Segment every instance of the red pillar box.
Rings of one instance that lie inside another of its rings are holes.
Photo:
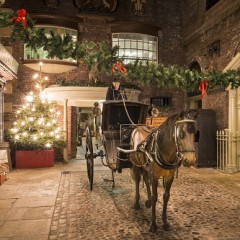
[[[0,185],[1,185],[5,182],[6,178],[6,173],[4,172],[0,172]]]
[[[20,151],[16,151],[16,168],[24,169],[25,168],[36,168],[53,167],[54,165],[54,150],[52,149],[50,150],[38,150]]]

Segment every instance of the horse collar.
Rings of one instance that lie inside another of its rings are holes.
[[[166,170],[172,170],[177,168],[181,166],[182,160],[182,158],[180,158],[176,157],[176,158],[174,161],[174,163],[170,163],[165,160],[160,153],[160,150],[157,155],[156,151],[157,145],[157,143],[156,145],[158,135],[158,131],[157,130],[150,134],[149,136],[139,148],[139,150],[145,153],[150,161],[152,162],[156,162],[160,167]],[[152,141],[150,143],[150,151],[147,151],[145,147],[148,141]]]

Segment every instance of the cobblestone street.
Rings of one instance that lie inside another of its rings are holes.
[[[137,240],[142,239],[172,239],[200,239],[233,240],[240,239],[240,181],[239,177],[233,180],[226,178],[230,174],[224,174],[212,169],[188,169],[181,167],[179,171],[179,177],[175,179],[171,191],[171,196],[168,207],[168,214],[171,227],[170,231],[163,231],[162,226],[161,214],[162,208],[162,197],[163,189],[162,184],[159,184],[159,198],[157,208],[157,218],[158,230],[156,234],[149,233],[151,210],[145,208],[144,203],[146,197],[145,190],[142,184],[141,191],[141,209],[137,211],[133,209],[134,195],[134,184],[129,174],[129,170],[123,170],[122,174],[115,173],[116,188],[112,191],[111,184],[107,179],[111,179],[111,174],[110,170],[98,170],[94,171],[94,184],[92,193],[89,190],[89,186],[85,171],[63,171],[61,177],[60,184],[50,229],[49,239],[82,239],[86,240],[97,239],[133,239]]]

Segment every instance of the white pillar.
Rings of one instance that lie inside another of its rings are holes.
[[[68,121],[67,108],[68,100],[66,99],[64,99],[64,114],[63,119],[64,117],[63,122],[63,129],[65,133],[64,139],[66,144],[66,146],[63,151],[63,153],[64,161],[68,163],[69,162],[68,155]]]
[[[236,135],[237,144],[236,142],[237,148],[237,154],[236,161],[237,159],[236,166],[237,164],[236,169],[236,171],[240,170],[240,87],[238,87],[237,92],[237,120],[236,118],[237,124],[237,133],[236,131],[237,137]]]
[[[237,91],[232,89],[229,89],[229,131],[230,135],[232,138],[230,142],[229,157],[227,164],[228,167],[228,171],[231,173],[236,172],[236,166],[237,158],[236,160],[237,154],[237,144],[236,140],[237,134],[237,113],[236,109],[237,101]]]

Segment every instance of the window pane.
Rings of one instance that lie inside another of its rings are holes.
[[[144,34],[132,33],[115,33],[111,36],[113,36],[112,42],[113,46],[116,45],[117,39],[119,42],[119,56],[124,58],[124,62],[125,64],[129,62],[134,61],[137,59],[139,59],[145,62],[150,61],[157,63],[158,59],[157,58],[157,41],[158,41],[157,37],[149,35]]]
[[[137,48],[137,42],[136,41],[132,41],[131,44],[131,48]]]
[[[124,49],[125,48],[124,41],[120,40],[122,41],[119,41],[119,48],[123,48]]]
[[[143,42],[138,41],[138,46],[137,44],[138,48],[139,49],[143,49]]]
[[[130,41],[126,40],[125,43],[125,48],[130,48]]]

